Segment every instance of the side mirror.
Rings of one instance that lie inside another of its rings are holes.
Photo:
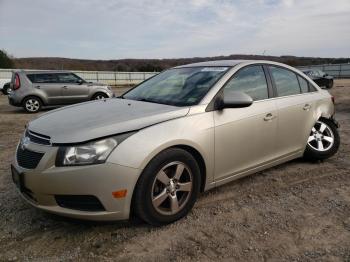
[[[328,75],[326,72],[323,76],[323,77],[327,77]]]
[[[78,79],[77,83],[80,85],[83,84],[83,80],[82,79]]]
[[[221,110],[225,108],[241,108],[248,107],[253,104],[253,100],[250,96],[243,92],[237,91],[228,90],[224,90],[222,97],[218,97],[215,104],[216,109]]]

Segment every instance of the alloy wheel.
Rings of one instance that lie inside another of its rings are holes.
[[[153,183],[151,196],[152,198],[152,204],[156,211],[164,215],[173,215],[177,213],[183,209],[188,201],[191,195],[193,186],[193,176],[191,171],[184,163],[180,162],[172,162],[161,168],[161,170],[157,174]]]
[[[39,110],[40,106],[40,104],[38,100],[34,99],[29,99],[25,102],[25,106],[27,110],[31,112],[35,112]]]
[[[100,100],[105,99],[105,96],[101,94],[100,94],[96,96],[95,99],[96,100]]]
[[[312,129],[308,139],[308,145],[315,150],[323,152],[328,150],[333,146],[334,142],[334,135],[330,127],[324,123],[320,121],[317,121],[315,125]]]

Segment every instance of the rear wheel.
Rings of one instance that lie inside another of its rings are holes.
[[[42,103],[40,99],[40,98],[32,96],[24,99],[23,104],[23,108],[29,113],[35,113],[39,111],[40,111],[41,107],[42,107]]]
[[[324,119],[322,118],[316,122],[309,135],[305,152],[304,153],[304,157],[310,160],[321,160],[326,159],[334,155],[338,150],[340,142],[340,139],[336,125],[332,121],[328,119]]]
[[[99,100],[103,99],[108,98],[108,95],[107,95],[103,93],[96,93],[92,98],[92,100]]]
[[[151,160],[151,161],[144,170],[136,186],[133,202],[135,213],[142,219],[152,225],[159,226],[173,222],[185,216],[192,208],[197,198],[200,188],[200,169],[195,159],[191,154],[184,150],[176,148],[172,148],[164,151]]]

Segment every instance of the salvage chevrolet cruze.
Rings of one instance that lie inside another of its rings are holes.
[[[315,161],[328,158],[337,152],[340,143],[334,113],[333,98],[326,90],[322,90],[308,77],[294,68],[278,63],[266,61],[212,61],[181,66],[167,70],[145,81],[118,98],[93,101],[58,109],[44,114],[29,123],[17,148],[15,159],[11,167],[13,180],[24,199],[37,208],[61,215],[90,220],[116,220],[127,219],[133,213],[152,225],[161,225],[173,222],[185,216],[192,208],[199,193],[239,178],[299,157]]]

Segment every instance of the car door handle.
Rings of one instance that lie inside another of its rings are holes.
[[[67,86],[63,86],[64,89],[68,89],[68,87]]]
[[[264,121],[270,121],[276,118],[276,116],[275,116],[271,113],[270,113],[266,114],[266,116],[264,117]]]
[[[311,109],[311,105],[309,104],[305,104],[303,108],[303,110],[307,111]]]
[[[40,89],[40,88],[39,84],[38,86],[35,86],[35,88]]]

